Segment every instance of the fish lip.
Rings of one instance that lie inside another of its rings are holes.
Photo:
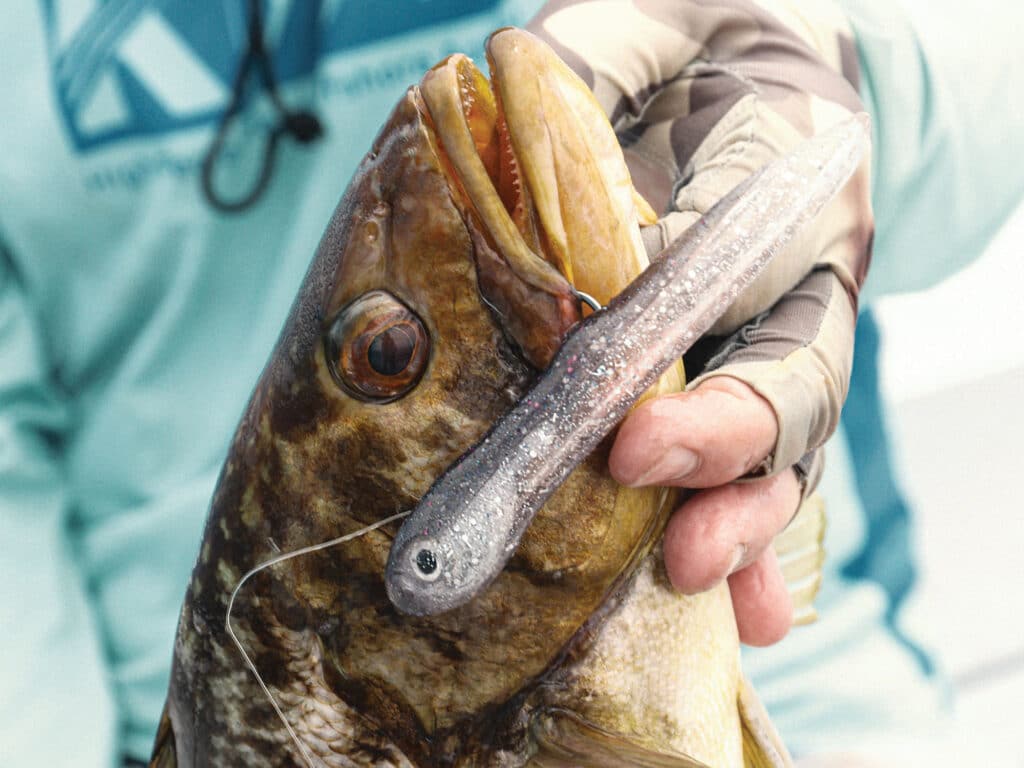
[[[426,120],[426,127],[447,164],[446,169],[458,185],[453,191],[463,203],[472,208],[491,237],[504,249],[513,248],[526,262],[532,257],[557,270],[557,264],[550,259],[542,242],[526,242],[524,225],[531,222],[505,220],[514,215],[519,196],[523,193],[517,159],[509,143],[502,143],[501,131],[516,129],[506,125],[493,66],[490,79],[468,56],[453,53],[425,74],[417,89],[420,108]],[[515,236],[510,243],[503,238]]]
[[[481,288],[508,333],[537,369],[545,369],[571,326],[586,316],[576,289],[606,305],[630,279],[649,264],[638,224],[652,224],[658,217],[635,189],[617,136],[601,104],[585,82],[540,39],[525,30],[506,28],[491,35],[486,44],[490,81],[464,56],[454,55],[425,75],[418,90],[445,169],[453,176],[453,196],[460,208],[471,209],[466,223],[472,233],[476,224],[488,242],[476,244]],[[507,316],[524,327],[509,330]],[[544,336],[557,338],[557,346],[545,341]]]
[[[449,181],[452,198],[462,214],[473,241],[479,287],[486,303],[493,309],[496,320],[534,368],[545,369],[569,331],[582,317],[582,309],[567,275],[545,245],[549,235],[531,207],[529,187],[522,178],[508,132],[503,126],[501,106],[489,81],[468,57],[456,53],[426,73],[416,90],[417,103],[424,118],[423,122]]]

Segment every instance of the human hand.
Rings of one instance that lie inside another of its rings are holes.
[[[783,637],[792,621],[792,606],[770,544],[815,486],[821,467],[819,448],[836,427],[849,380],[857,295],[868,265],[872,228],[867,162],[817,220],[773,261],[763,276],[744,292],[710,333],[722,346],[686,392],[650,400],[635,409],[621,426],[609,460],[613,476],[629,485],[664,484],[699,490],[670,518],[663,551],[670,580],[682,592],[698,592],[728,578],[741,639],[748,644],[766,645]],[[531,25],[587,82],[610,117],[624,147],[635,185],[665,215],[643,233],[650,254],[657,253],[742,180],[804,139],[863,109],[855,91],[856,54],[842,15],[825,2],[813,6],[747,0],[651,1],[643,5],[609,2],[551,3]]]
[[[741,640],[750,645],[768,645],[784,637],[792,622],[792,604],[770,544],[793,516],[801,499],[801,486],[792,467],[779,474],[742,483],[733,482],[754,470],[775,445],[778,431],[772,406],[742,381],[727,376],[710,379],[694,390],[646,401],[622,424],[608,461],[613,476],[624,485],[663,485],[702,490],[686,500],[670,520],[664,538],[664,561],[670,581],[681,593],[699,593],[728,578]]]

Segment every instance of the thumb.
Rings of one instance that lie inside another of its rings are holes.
[[[636,408],[621,426],[609,457],[610,472],[619,482],[628,485],[673,485],[694,488],[714,487],[744,476],[762,464],[777,443],[778,427],[771,405],[744,382],[723,376],[710,379],[696,389],[648,400]]]

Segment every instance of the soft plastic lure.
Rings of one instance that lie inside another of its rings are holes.
[[[405,614],[432,615],[460,606],[485,589],[510,559],[537,510],[661,374],[704,334],[802,226],[811,221],[844,185],[859,164],[869,141],[867,116],[859,115],[808,141],[742,183],[664,251],[634,282],[605,308],[592,315],[570,335],[551,364],[524,398],[472,449],[438,479],[403,524],[391,548],[386,574],[387,591],[394,605]]]

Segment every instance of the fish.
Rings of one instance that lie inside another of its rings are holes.
[[[544,43],[520,29],[495,32],[487,46],[492,82],[466,56],[452,55],[430,70],[396,105],[349,184],[327,228],[275,348],[246,408],[220,475],[180,615],[168,693],[150,766],[173,766],[496,766],[654,766],[672,768],[790,765],[786,749],[740,669],[738,637],[727,585],[691,597],[675,593],[664,574],[659,538],[676,499],[672,489],[620,487],[606,469],[611,437],[602,438],[536,511],[507,561],[473,598],[442,612],[415,615],[399,611],[389,597],[384,571],[403,518],[441,477],[525,397],[587,314],[581,293],[605,306],[649,266],[638,228],[656,215],[634,190],[613,131],[588,89]],[[821,513],[801,513],[788,532],[789,565],[805,587],[820,567]],[[540,140],[513,114],[517,88],[532,89],[545,107]],[[483,174],[464,173],[450,139],[455,126],[468,133]],[[676,359],[645,392],[646,397],[682,389],[686,376]]]

